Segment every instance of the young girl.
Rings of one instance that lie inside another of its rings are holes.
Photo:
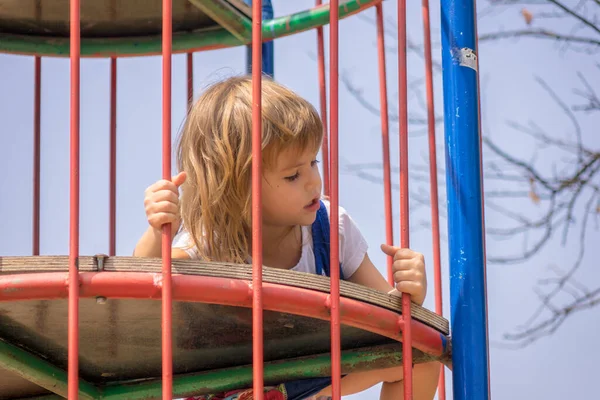
[[[136,245],[134,256],[161,257],[161,225],[171,223],[176,234],[173,241],[172,257],[242,263],[250,263],[252,245],[251,224],[251,151],[252,86],[250,77],[234,77],[210,86],[190,110],[178,147],[178,167],[181,172],[170,181],[160,180],[146,189],[144,205],[150,226]],[[322,183],[316,160],[322,140],[323,127],[318,114],[311,104],[280,84],[265,78],[262,83],[262,147],[263,163],[262,186],[263,238],[263,265],[271,267],[317,274],[311,228],[319,211],[329,213],[329,203],[321,197]],[[356,224],[344,209],[339,207],[340,260],[342,277],[346,280],[385,292],[408,292],[415,303],[421,305],[425,299],[427,285],[423,254],[383,244],[380,250],[393,258],[395,288],[389,285],[370,260],[367,253],[368,246]],[[383,382],[380,399],[403,399],[402,365],[393,368],[349,374],[342,378],[342,396],[357,393]],[[319,378],[305,381],[299,386],[292,382],[285,387],[270,388],[271,394],[264,398],[278,398],[272,394],[285,392],[285,399],[296,400],[314,395],[331,396],[330,379]],[[415,364],[413,375],[414,400],[433,399],[438,379],[440,363]],[[239,391],[219,397],[240,397]],[[179,199],[179,186],[183,193]]]

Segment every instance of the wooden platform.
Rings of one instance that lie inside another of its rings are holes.
[[[81,298],[80,303],[80,378],[96,388],[129,381],[161,378],[161,301],[145,299]],[[173,370],[176,375],[193,374],[252,365],[252,310],[246,307],[181,301],[173,301]],[[67,368],[67,330],[68,316],[66,299],[0,301],[0,340],[43,360],[61,370]],[[264,311],[264,358],[266,363],[297,359],[310,359],[330,352],[330,321],[282,312]],[[341,339],[343,351],[347,353],[365,348],[380,354],[379,365],[397,365],[402,346],[393,339],[362,329],[343,324]],[[0,279],[40,273],[63,273],[68,271],[68,257],[41,256],[37,257],[0,257]],[[122,272],[160,273],[162,260],[127,257],[80,257],[79,272],[101,272],[107,274]],[[173,260],[173,274],[251,281],[252,277],[251,267],[244,265]],[[264,282],[329,293],[329,279],[311,274],[264,268]],[[341,285],[341,296],[400,313],[400,298],[343,281]],[[0,399],[13,399],[47,394],[47,390],[3,369],[0,362]],[[413,317],[435,329],[445,338],[448,334],[448,321],[417,305],[412,306]],[[415,362],[431,360],[432,356],[416,351]],[[367,367],[352,363],[344,368],[347,372]]]
[[[133,37],[138,36],[160,35],[162,25],[162,0],[96,0],[92,1],[81,1],[81,38]],[[0,32],[29,36],[69,37],[69,0],[40,0],[36,1],[10,0],[0,0]],[[216,8],[231,13],[238,13],[251,19],[251,11],[242,0],[214,0],[206,1],[172,0],[173,33],[217,28],[221,26],[202,5],[206,4],[210,8]]]

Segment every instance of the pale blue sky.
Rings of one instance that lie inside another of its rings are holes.
[[[532,78],[536,75],[546,79],[568,104],[574,101],[572,89],[577,83],[576,71],[586,72],[597,87],[598,74],[593,57],[558,53],[554,44],[536,41],[508,41],[481,45],[479,57],[482,83],[484,127],[503,148],[529,161],[534,153],[534,143],[506,125],[506,120],[534,121],[565,136],[571,126]],[[118,60],[117,255],[129,255],[146,225],[142,201],[145,188],[161,176],[161,60],[158,56]],[[490,347],[492,398],[530,399],[589,398],[598,391],[590,378],[599,354],[593,343],[600,324],[597,310],[575,314],[551,337],[545,338],[520,351]],[[0,119],[2,123],[0,168],[3,172],[0,219],[5,227],[1,234],[0,255],[29,255],[31,250],[31,217],[33,58],[0,55]],[[83,60],[81,64],[81,254],[108,252],[109,60]],[[42,120],[41,254],[68,254],[69,166],[69,59],[43,59]],[[549,276],[548,263],[568,266],[577,248],[573,239],[564,247],[555,239],[533,263],[488,267],[488,291],[491,340],[498,341],[504,333],[525,322],[537,304],[532,288],[538,278]],[[340,71],[348,74],[374,104],[378,104],[376,29],[363,18],[355,17],[340,22]],[[340,170],[354,163],[378,163],[381,159],[379,118],[365,110],[341,86],[340,93]],[[377,247],[385,240],[382,187],[347,173],[340,175],[340,203],[352,214],[370,243],[372,259],[384,274],[386,260]],[[275,77],[318,106],[318,79],[315,59],[316,32],[306,32],[276,41]],[[220,77],[244,72],[245,48],[236,48],[195,54],[195,95],[209,82]],[[173,138],[178,134],[185,110],[185,56],[173,57]],[[431,236],[429,230],[416,227],[411,236],[411,247],[427,255],[431,290],[425,305],[433,308],[433,276],[431,258]],[[496,31],[501,27],[524,27],[517,8],[500,15],[481,20],[479,32]],[[590,230],[588,251],[578,278],[584,282],[599,282],[598,274],[590,264],[598,257],[597,230]],[[411,166],[427,160],[427,141],[422,135],[414,134],[409,142]],[[393,114],[397,108],[397,57],[388,52],[388,85]],[[282,1],[273,1],[276,17],[312,7],[313,0]],[[416,43],[422,42],[420,3],[409,4],[409,33]],[[488,254],[519,253],[521,241],[488,241]],[[442,242],[445,315],[449,316],[448,289],[447,242]],[[439,43],[439,3],[432,2],[433,43]],[[409,59],[409,77],[422,77],[423,62],[412,54]],[[429,208],[420,206],[410,217],[414,224],[429,220]],[[442,111],[441,82],[439,74],[435,81],[437,114]],[[438,127],[438,165],[443,167],[442,125]],[[392,124],[392,158],[397,161],[397,127]],[[395,19],[395,1],[384,2],[386,15]],[[378,399],[377,387],[353,398]],[[489,213],[488,226],[503,225],[502,217]],[[428,183],[411,182],[411,188],[427,192]],[[537,160],[539,168],[549,170],[554,160]],[[411,112],[421,112],[415,96],[408,105]],[[534,204],[519,202],[511,207],[528,207],[537,214]],[[598,148],[600,140],[587,138],[589,146]],[[584,126],[590,127],[599,120],[586,118]],[[441,220],[442,231],[446,231],[446,219]],[[440,59],[438,45],[433,58]],[[388,35],[387,45],[396,46]],[[374,9],[364,15],[373,18]],[[581,351],[576,345],[589,344]]]

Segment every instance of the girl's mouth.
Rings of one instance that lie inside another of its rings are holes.
[[[309,204],[304,207],[306,210],[310,211],[314,211],[318,209],[320,205],[319,202],[318,198],[314,198]]]

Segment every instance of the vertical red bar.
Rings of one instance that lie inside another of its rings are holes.
[[[382,140],[383,151],[384,183],[384,200],[386,227],[386,243],[393,246],[393,225],[392,202],[391,179],[390,152],[389,125],[388,107],[387,84],[385,58],[384,23],[383,18],[383,8],[381,3],[377,3],[376,8],[377,42],[378,46],[380,97]],[[392,272],[393,257],[387,256],[387,272],[388,280],[393,286],[393,270]]]
[[[322,146],[324,193],[328,197],[330,194],[330,183],[329,160],[328,130],[327,109],[327,100],[326,85],[325,66],[324,43],[324,31],[322,25],[317,28],[318,69],[320,100],[320,106],[321,118],[323,122],[323,137]],[[322,0],[316,0],[316,6],[322,5]]]
[[[40,163],[41,153],[40,149],[41,133],[41,58],[37,55],[34,59],[34,118],[33,157],[33,204],[32,255],[39,255],[40,241]]]
[[[79,242],[79,169],[80,101],[80,0],[70,0],[70,66],[71,70],[70,81],[70,231],[69,264],[68,333],[68,399],[77,400],[78,396],[78,378],[79,322],[79,291],[78,268]]]
[[[428,125],[430,180],[430,192],[433,250],[435,297],[435,312],[439,315],[443,315],[441,273],[440,237],[439,228],[439,210],[436,149],[435,125],[434,98],[432,72],[431,36],[430,25],[429,0],[422,0],[422,13],[423,19],[424,39],[426,90]],[[439,400],[445,400],[446,396],[445,389],[445,370],[443,364],[440,368],[440,375],[438,385],[438,396]]]
[[[340,288],[339,252],[339,193],[338,176],[339,172],[338,163],[339,158],[338,149],[338,119],[339,111],[338,100],[339,90],[338,85],[339,73],[339,8],[337,0],[330,0],[330,7],[330,190],[331,194],[330,205],[330,246],[331,316],[331,345],[332,379],[332,399],[337,400],[341,399],[341,351],[340,328],[339,292]]]
[[[110,146],[110,158],[109,199],[109,256],[114,256],[116,253],[116,102],[117,62],[116,58],[111,58],[110,63]]]
[[[162,392],[163,400],[172,400],[172,298],[171,275],[171,224],[165,224],[162,228],[162,353]],[[162,88],[163,92],[162,105],[163,118],[162,129],[162,171],[163,179],[170,180],[171,176],[171,68],[172,46],[172,0],[163,0],[162,19]]]
[[[187,102],[188,110],[190,109],[193,101],[193,53],[189,52],[186,59],[187,63]],[[186,6],[190,3],[186,2]]]
[[[262,269],[263,265],[262,248],[262,204],[261,187],[262,153],[261,149],[262,137],[262,19],[262,0],[253,0],[252,5],[252,253],[253,283],[253,399],[258,400],[263,400],[264,377],[263,354],[263,311],[262,288]]]
[[[409,240],[409,186],[408,163],[408,107],[407,84],[407,56],[406,47],[407,43],[406,22],[406,0],[398,0],[398,57],[399,79],[399,98],[400,160],[400,219],[401,247],[406,248],[410,247]],[[411,296],[404,293],[402,297],[403,333],[403,360],[404,382],[404,400],[412,400],[412,335],[410,322],[411,318]]]

